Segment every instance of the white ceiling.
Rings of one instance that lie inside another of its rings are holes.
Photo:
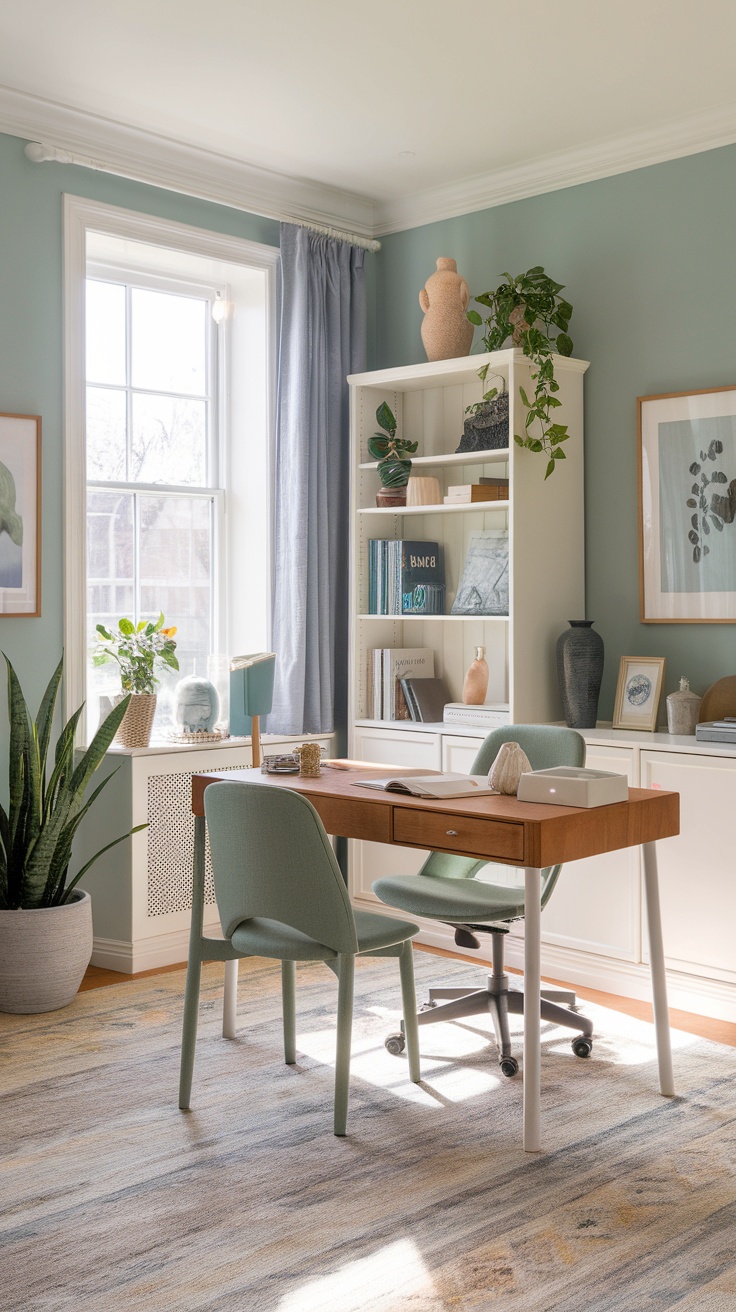
[[[0,101],[0,128],[23,135],[56,124],[54,143],[78,149],[83,138],[104,155],[107,135],[122,150],[119,124],[132,129],[140,151],[183,156],[182,146],[217,155],[222,167],[252,166],[312,185],[305,209],[360,220],[364,229],[406,226],[401,216],[431,213],[491,203],[495,179],[502,199],[736,140],[736,90],[732,81],[736,44],[736,4],[731,0],[457,0],[374,0],[363,6],[347,0],[259,0],[0,0],[0,85],[12,92]]]

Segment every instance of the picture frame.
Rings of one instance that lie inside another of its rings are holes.
[[[0,413],[0,617],[38,617],[41,613],[41,416]]]
[[[638,437],[640,614],[641,623],[736,623],[736,386],[637,397]]]
[[[664,684],[665,658],[621,656],[620,662],[612,725],[614,729],[641,730],[651,732],[656,731],[658,710]]]

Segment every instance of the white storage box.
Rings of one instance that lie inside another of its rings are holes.
[[[518,800],[589,808],[628,800],[628,781],[626,776],[605,771],[570,767],[559,767],[551,769],[527,772],[521,775],[517,793]]]

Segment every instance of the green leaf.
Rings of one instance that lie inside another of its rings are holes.
[[[525,446],[523,438],[518,435],[514,433],[514,440],[517,445],[521,447]]]
[[[131,620],[126,617],[122,617],[119,621],[118,625],[120,632],[126,636],[131,636],[136,632],[135,627]]]
[[[572,339],[565,333],[560,333],[557,337],[556,342],[557,350],[560,355],[567,357],[572,356],[573,346]]]
[[[471,310],[466,311],[466,317],[474,326],[482,326],[483,321],[480,315],[477,311],[471,309]]]
[[[489,368],[489,364],[485,363],[478,371],[478,376],[481,381],[485,382],[488,372]]]
[[[112,641],[112,634],[105,626],[101,624],[96,624],[96,631],[107,641]]]
[[[555,466],[555,462],[552,458],[548,464],[546,470],[545,476],[545,480],[554,472]]]
[[[562,460],[566,459],[566,454],[564,450],[559,447],[556,447],[552,454],[552,460]]]
[[[397,424],[395,418],[390,408],[387,403],[383,402],[376,411],[376,420],[379,426],[388,432],[391,437],[396,433]]]
[[[519,390],[522,401],[525,407],[530,408],[531,404],[523,387],[519,386]]]

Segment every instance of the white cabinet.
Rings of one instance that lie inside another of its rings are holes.
[[[378,728],[355,729],[352,754],[355,759],[387,766],[389,772],[392,766],[407,766],[429,771],[441,769],[441,742],[439,734],[397,729],[387,724],[386,729]],[[348,846],[351,891],[356,901],[365,905],[376,905],[378,901],[371,890],[372,882],[386,874],[416,874],[426,858],[427,853],[416,849],[350,840]]]
[[[665,951],[667,963],[675,970],[698,975],[705,974],[736,984],[736,869],[732,823],[736,810],[736,762],[733,758],[675,753],[642,751],[641,756],[642,787],[679,791],[681,808],[681,833],[658,845],[658,863]]]
[[[564,948],[631,961],[639,961],[641,945],[640,910],[641,906],[639,856],[637,847],[566,864],[542,917],[542,935],[545,942]],[[600,746],[587,748],[586,764],[590,769],[605,770],[627,775],[630,787],[635,783],[633,749]]]

